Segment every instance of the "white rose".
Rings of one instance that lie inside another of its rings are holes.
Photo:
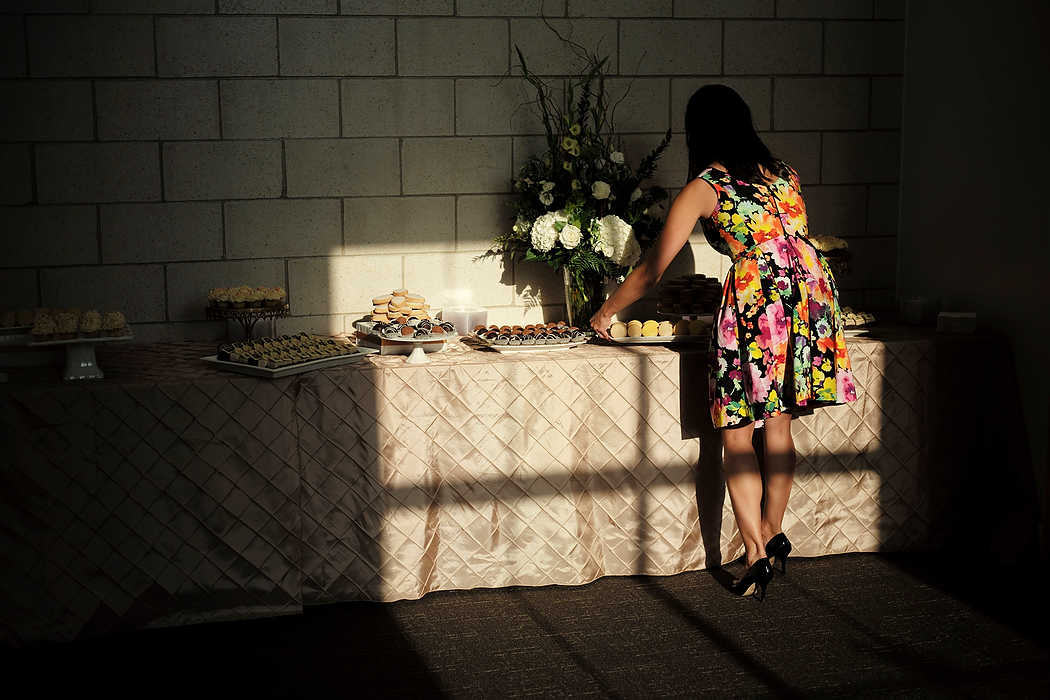
[[[623,153],[618,151],[613,151],[610,155],[610,160],[617,164],[623,164],[625,159]]]
[[[549,181],[539,181],[543,192],[547,192],[553,189],[556,183]]]
[[[549,192],[545,191],[539,194],[539,199],[543,205],[548,206],[553,203],[553,195]]]
[[[630,201],[633,202],[637,200],[642,196],[642,192],[639,188],[635,188],[630,196]]]
[[[592,186],[592,196],[596,199],[607,199],[611,192],[611,188],[609,184],[603,181],[595,181]]]
[[[559,234],[559,240],[566,249],[573,249],[578,246],[582,238],[582,232],[580,228],[572,224],[566,224]]]
[[[552,212],[549,212],[536,219],[532,226],[531,235],[531,243],[534,248],[541,252],[548,252],[553,248],[558,238],[558,233],[555,228],[556,214]]]

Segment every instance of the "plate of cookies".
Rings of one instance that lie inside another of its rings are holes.
[[[388,293],[380,294],[372,298],[373,308],[370,320],[376,322],[387,322],[394,321],[402,317],[428,320],[432,318],[431,306],[423,294],[412,292],[405,288],[399,288]]]
[[[627,322],[617,321],[609,328],[609,333],[614,343],[627,345],[632,344],[661,344],[707,342],[712,324],[704,318],[691,320],[683,319],[676,322],[648,320],[644,321],[633,319]]]

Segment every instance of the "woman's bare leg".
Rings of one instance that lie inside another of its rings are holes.
[[[748,567],[765,555],[764,547],[766,540],[762,539],[762,515],[761,504],[763,492],[762,477],[756,455],[752,445],[753,424],[735,428],[728,428],[722,431],[724,452],[723,461],[723,469],[736,520],[745,545]]]
[[[791,490],[796,463],[796,456],[791,433],[791,414],[783,413],[779,415],[765,420],[763,479],[765,500],[762,511],[761,536],[763,547],[775,535],[782,531],[783,520]]]

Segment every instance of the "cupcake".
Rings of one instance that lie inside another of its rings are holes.
[[[34,342],[50,341],[55,339],[56,329],[56,325],[53,317],[45,312],[37,315],[31,332]]]
[[[127,335],[128,331],[127,326],[127,322],[124,314],[118,311],[111,311],[105,313],[102,318],[102,331],[104,335],[111,337],[118,337]]]
[[[54,319],[56,327],[55,338],[64,340],[76,338],[78,329],[78,315],[67,311],[56,313]]]
[[[248,302],[249,297],[252,291],[251,287],[240,286],[230,290],[231,304],[233,308],[241,309],[246,307]]]
[[[266,305],[266,299],[269,293],[269,287],[253,287],[248,293],[247,306],[253,308],[260,308]]]
[[[79,332],[81,336],[90,338],[99,336],[102,325],[102,320],[101,316],[97,310],[88,310],[79,318]]]

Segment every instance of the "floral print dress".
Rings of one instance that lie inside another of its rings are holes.
[[[786,412],[799,416],[818,407],[856,401],[857,395],[844,335],[837,288],[825,258],[809,243],[806,211],[796,171],[769,184],[741,182],[720,169],[708,168],[698,175],[716,190],[719,206],[711,218],[702,220],[705,236],[715,249],[732,258],[732,266],[724,282],[720,307],[715,316],[710,349],[708,378],[711,416],[714,428],[736,427],[752,422],[761,429],[765,419]]]

